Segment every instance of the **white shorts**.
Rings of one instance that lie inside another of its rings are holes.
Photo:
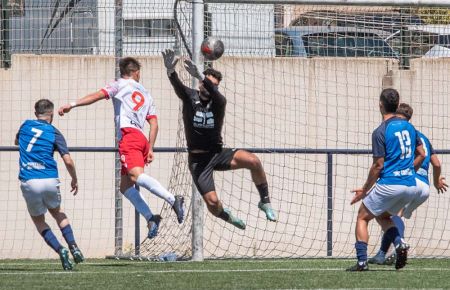
[[[364,204],[373,215],[379,216],[385,212],[395,215],[416,196],[418,190],[417,186],[392,185],[376,184],[375,186],[368,194],[363,200]]]
[[[27,204],[28,211],[31,216],[37,216],[42,215],[46,213],[47,209],[53,209],[59,207],[61,202],[60,187],[59,189],[60,183],[59,179],[55,178],[50,178],[46,179],[32,179],[25,181],[21,181],[21,189],[25,200]]]
[[[407,219],[411,218],[411,216],[414,210],[415,210],[428,199],[430,192],[430,186],[424,182],[419,179],[416,178],[417,187],[419,188],[419,191],[410,203],[409,203],[404,207],[403,216]]]

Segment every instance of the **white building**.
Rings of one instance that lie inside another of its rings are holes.
[[[206,6],[205,28],[207,35],[212,35],[218,37],[225,43],[225,55],[267,55],[271,56],[275,54],[274,41],[274,16],[273,5],[221,4],[208,4]],[[176,47],[181,44],[174,17],[174,0],[164,1],[159,0],[137,1],[125,0],[123,7],[123,45],[123,55],[146,55],[159,54],[163,49]],[[98,0],[99,54],[114,54],[115,29],[114,18],[114,0]],[[181,1],[177,10],[177,17],[186,39],[187,43],[191,43],[191,24],[192,18],[191,4]]]

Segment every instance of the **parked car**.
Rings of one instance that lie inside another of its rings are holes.
[[[396,46],[399,42],[403,47],[403,51],[412,57],[421,57],[425,55],[435,46],[434,56],[438,56],[440,51],[446,52],[450,47],[450,25],[418,25],[414,26],[406,26],[401,36],[397,41],[394,37],[390,45]],[[442,55],[448,57],[448,53]],[[444,48],[439,51],[438,47]]]
[[[393,32],[405,26],[412,25],[423,25],[424,21],[417,15],[392,11],[376,12],[368,11],[348,12],[344,11],[322,10],[317,10],[313,11],[309,11],[302,14],[292,21],[289,26],[332,26],[355,27],[362,27],[366,29],[375,29]]]
[[[294,26],[292,27],[281,28],[275,30],[275,44],[277,56],[292,57],[314,57],[318,56],[337,57],[369,57],[398,58],[398,55],[383,38],[390,35],[387,31],[371,29],[363,29],[356,27],[341,27],[319,26]]]

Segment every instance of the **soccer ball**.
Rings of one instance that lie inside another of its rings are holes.
[[[203,55],[206,59],[211,61],[219,59],[223,54],[224,52],[224,46],[223,42],[219,39],[215,37],[208,37],[202,42],[201,47],[201,51]]]

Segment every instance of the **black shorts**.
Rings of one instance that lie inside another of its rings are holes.
[[[230,170],[230,166],[234,155],[237,151],[237,149],[232,149],[226,148],[217,153],[189,153],[188,161],[189,163],[189,169],[192,175],[193,181],[201,195],[205,194],[212,191],[215,191],[215,187],[213,175],[213,170],[219,171],[223,171]]]

